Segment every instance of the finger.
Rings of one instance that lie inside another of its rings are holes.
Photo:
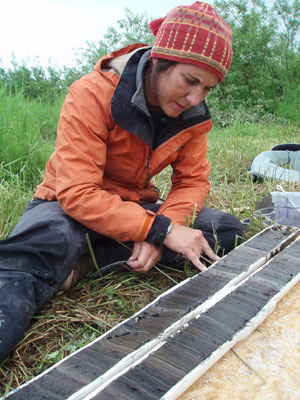
[[[220,257],[213,252],[213,251],[206,240],[206,239],[203,238],[203,245],[202,249],[203,253],[207,255],[211,260],[215,261],[220,260]]]
[[[207,268],[204,264],[200,262],[198,258],[196,258],[192,261],[191,259],[191,261],[195,267],[201,271],[202,272],[207,270]]]
[[[139,262],[141,261],[135,261],[128,264],[135,272],[142,273],[146,273],[151,269],[152,265],[148,263],[146,265],[142,263]]]
[[[144,253],[141,250],[138,255],[135,259],[131,259],[133,260],[127,262],[128,265],[137,272],[147,272],[150,267],[149,258],[146,258]]]
[[[199,258],[195,253],[191,253],[187,255],[186,254],[186,258],[188,258],[193,264],[193,265],[201,271],[203,271],[207,270],[207,268],[204,264],[200,262]]]
[[[148,243],[141,242],[140,245],[138,256],[134,259],[130,258],[128,262],[127,262],[129,266],[138,272],[147,273],[156,263],[160,261],[162,249],[162,246],[158,247],[153,246]]]
[[[140,253],[141,247],[141,243],[139,242],[134,242],[134,245],[132,253],[128,260],[129,261],[133,261],[138,259]]]
[[[130,266],[135,272],[140,273],[146,273],[148,272],[146,268],[145,270],[145,266],[141,266],[139,263],[133,262],[135,263],[130,264]]]
[[[158,256],[154,256],[156,257],[149,257],[146,259],[142,259],[140,256],[138,260],[134,261],[128,263],[129,266],[137,272],[142,273],[148,273],[150,269],[152,269],[155,264],[160,260],[160,257]]]
[[[134,260],[132,261],[128,261],[127,264],[130,268],[137,272],[139,272],[144,268],[144,264],[139,261],[141,260]]]
[[[141,272],[145,273],[149,272],[159,260],[159,256],[158,258],[153,252],[150,257],[147,257],[147,259],[141,260],[141,268],[139,268],[139,272]]]

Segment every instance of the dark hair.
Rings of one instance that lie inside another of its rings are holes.
[[[152,91],[155,95],[157,92],[157,81],[159,74],[166,71],[170,68],[175,66],[178,62],[171,60],[159,58],[157,58],[157,62],[155,66],[152,62],[152,60],[149,64],[149,66],[147,70],[146,75],[149,80],[149,83]]]

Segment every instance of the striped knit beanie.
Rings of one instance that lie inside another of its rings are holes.
[[[208,4],[203,2],[195,2],[188,6],[179,6],[171,10],[165,17],[150,22],[149,26],[155,38],[151,53],[151,57],[161,58],[179,62],[197,65],[213,72],[219,77],[220,81],[225,77],[231,64],[232,56],[232,30],[220,16],[215,9]]]

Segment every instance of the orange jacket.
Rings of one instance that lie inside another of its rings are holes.
[[[161,205],[159,213],[170,218],[173,223],[186,225],[186,216],[193,214],[195,203],[200,211],[209,190],[206,134],[211,128],[212,124],[208,110],[199,120],[196,112],[186,122],[184,118],[176,119],[173,127],[167,133],[164,140],[153,151],[149,138],[151,134],[151,124],[144,115],[131,104],[131,90],[135,90],[136,65],[147,50],[144,45],[134,44],[100,59],[91,73],[85,76],[71,86],[62,108],[58,127],[56,148],[46,165],[46,172],[42,183],[38,186],[34,197],[49,200],[57,199],[65,213],[93,230],[121,241],[144,241],[153,223],[155,215],[141,207],[138,203],[158,201],[158,193],[149,180],[171,163],[173,169],[171,190],[165,202]],[[125,129],[130,126],[130,131]]]

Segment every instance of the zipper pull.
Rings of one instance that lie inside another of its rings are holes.
[[[151,181],[150,180],[150,174],[149,169],[150,159],[151,153],[149,153],[149,154],[146,161],[147,178],[147,182]]]

